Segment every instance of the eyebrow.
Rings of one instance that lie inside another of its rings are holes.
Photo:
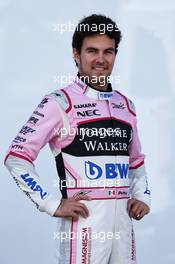
[[[104,49],[107,50],[114,51],[115,53],[115,49],[112,47],[108,47],[110,48]]]
[[[93,50],[97,51],[98,49],[99,48],[91,47],[87,47],[86,50],[88,51],[89,50]],[[112,47],[108,47],[110,48],[106,48],[105,51],[108,50],[114,51],[115,53],[115,49]]]

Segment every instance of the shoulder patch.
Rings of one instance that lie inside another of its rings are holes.
[[[127,99],[129,108],[136,116],[136,109],[134,103],[129,99]]]
[[[69,103],[63,91],[59,90],[56,90],[51,93],[46,96],[49,96],[54,97],[56,101],[57,101],[64,111],[67,111],[65,110],[69,107]]]
[[[130,113],[134,115],[135,117],[136,115],[136,111],[134,103],[129,99],[121,93],[118,91],[116,92],[121,95],[124,99],[127,105],[127,107]]]

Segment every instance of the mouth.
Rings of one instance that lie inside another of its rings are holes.
[[[92,68],[96,70],[99,71],[105,71],[107,68],[103,66],[96,66]]]

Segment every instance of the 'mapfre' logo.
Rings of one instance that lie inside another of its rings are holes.
[[[21,177],[24,181],[30,188],[32,190],[35,192],[39,192],[41,199],[44,200],[48,195],[48,193],[43,191],[42,187],[38,184],[37,183],[33,177],[31,177],[29,173],[24,174],[20,175]]]
[[[102,176],[103,172],[107,179],[113,179],[115,178],[126,179],[128,175],[129,165],[130,164],[124,163],[108,163],[104,164],[104,167],[99,166],[99,165],[89,161],[85,162],[85,173],[88,179],[93,180],[98,179]]]

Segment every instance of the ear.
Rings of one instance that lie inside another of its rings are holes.
[[[73,57],[77,64],[81,63],[80,62],[80,55],[76,48],[73,48]]]

